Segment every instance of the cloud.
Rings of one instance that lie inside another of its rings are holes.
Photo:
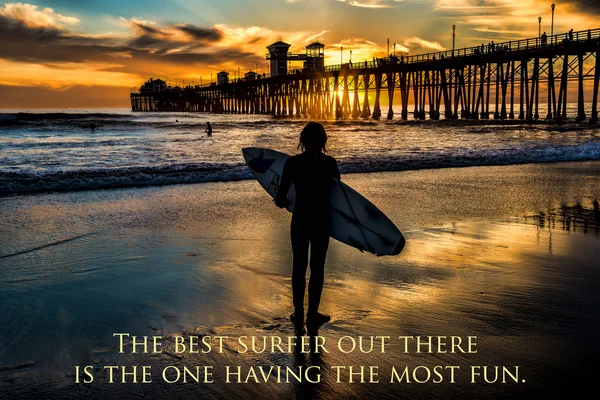
[[[587,9],[594,9],[600,11],[600,2],[597,0],[569,0],[566,2],[578,4],[580,8]]]
[[[125,17],[120,16],[118,21],[119,25],[123,26],[128,27],[133,23],[144,25],[156,25],[156,22],[151,20],[146,20],[140,17],[133,17],[129,19],[123,18]]]
[[[475,31],[485,33],[504,34],[513,35],[517,35],[521,34],[521,31],[517,30],[498,29],[498,28],[494,29],[490,28],[487,26],[479,26],[481,27],[477,27],[471,28]]]
[[[259,65],[262,72],[266,71],[267,62],[265,58],[266,46],[283,38],[292,44],[292,52],[303,52],[307,43],[323,37],[328,31],[277,31],[258,26],[242,27],[222,24],[211,27],[203,27],[190,24],[163,24],[141,18],[119,19],[118,23],[129,29],[129,33],[85,35],[72,32],[68,24],[62,24],[60,20],[71,20],[65,16],[58,17],[49,11],[40,11],[56,17],[43,23],[39,18],[12,12],[4,12],[0,16],[0,59],[3,84],[38,85],[58,87],[61,81],[66,85],[117,85],[130,86],[133,79],[141,82],[149,77],[160,77],[172,82],[183,78],[199,81],[200,75],[206,77],[211,73],[224,69],[231,72],[239,68],[245,71]],[[19,4],[18,10],[40,10],[35,6]]]
[[[277,41],[282,40],[291,45],[290,52],[304,52],[305,46],[312,41],[323,38],[327,31],[323,31],[316,33],[309,31],[276,31],[269,28],[258,26],[241,27],[224,24],[218,24],[213,27],[222,33],[222,39],[217,43],[215,43],[215,48],[243,48],[247,51],[264,57],[266,53],[266,47]]]
[[[176,26],[176,28],[185,33],[189,35],[193,40],[210,41],[216,41],[222,39],[222,33],[216,29],[206,28],[197,27],[189,24],[181,24]]]
[[[412,47],[414,51],[415,50],[423,48],[424,49],[428,49],[436,51],[443,51],[447,49],[440,44],[441,43],[429,41],[418,37],[412,37],[404,40],[404,45],[408,47]]]
[[[5,71],[10,71],[11,81],[5,81],[4,76],[0,78],[0,84],[22,86],[42,86],[48,88],[58,89],[74,85],[93,86],[97,85],[112,86],[122,86],[126,82],[128,87],[136,83],[138,78],[135,73],[119,72],[106,73],[120,65],[98,61],[91,63],[86,63],[85,69],[78,63],[67,62],[37,63],[27,63],[10,61],[0,59],[0,70]]]
[[[392,0],[394,1],[386,0],[359,0],[361,1],[355,0],[338,0],[336,1],[341,2],[351,6],[359,7],[363,8],[380,9],[393,7],[395,2],[396,4],[402,0]]]
[[[141,82],[146,77],[159,75],[172,80],[193,70],[199,71],[231,64],[233,60],[258,62],[262,57],[247,51],[241,45],[228,48],[213,46],[223,39],[220,31],[214,29],[197,27],[190,25],[152,26],[130,21],[131,34],[127,36],[103,35],[85,35],[72,33],[65,27],[47,27],[31,26],[19,19],[0,16],[0,61],[4,61],[2,79],[4,83],[41,84],[40,79],[49,81],[45,85],[59,85],[61,81],[66,85],[77,84],[103,84],[129,86],[134,76]],[[28,74],[20,73],[27,70]]]
[[[208,45],[220,41],[223,36],[219,29],[198,27],[190,24],[179,24],[170,26],[162,27],[151,25],[147,21],[142,22],[137,19],[130,19],[130,25],[134,32],[134,37],[127,42],[132,47],[151,50],[157,53],[179,52],[184,51],[188,52]]]
[[[411,52],[410,48],[404,45],[397,43],[396,44],[395,49],[396,53],[400,53],[398,52],[405,53],[409,53]],[[393,50],[394,48],[392,43],[391,48],[393,52]]]
[[[457,27],[457,39],[460,38],[461,44],[468,45],[478,40],[500,39],[505,40],[511,40],[538,36],[538,17],[542,17],[541,30],[550,33],[551,28],[550,23],[552,14],[549,2],[544,0],[434,0],[434,10],[441,16],[451,20]],[[554,23],[554,33],[563,33],[572,28],[576,30],[597,27],[600,23],[600,14],[589,10],[600,10],[600,0],[565,0],[556,4]],[[498,33],[503,38],[497,38]]]
[[[370,60],[374,57],[382,57],[386,56],[386,50],[374,42],[363,38],[348,38],[332,44],[325,49],[325,64],[339,64],[342,56],[343,58],[342,62],[348,62],[350,55],[350,50],[352,53],[352,61],[356,63],[361,61]],[[341,50],[343,54],[339,54]]]
[[[5,85],[0,82],[0,93],[4,94],[0,98],[0,108],[24,109],[33,108],[56,108],[58,104],[61,107],[76,108],[99,107],[126,107],[130,106],[130,102],[129,98],[130,88],[122,86],[87,86],[75,85],[62,87],[60,91],[48,86],[16,86],[11,84]]]
[[[322,30],[322,31],[316,34],[309,36],[304,39],[304,43],[309,44],[316,41],[322,40],[324,35],[330,31],[326,30]]]
[[[57,29],[62,27],[65,25],[77,25],[80,21],[77,17],[67,16],[55,13],[52,8],[41,8],[35,5],[20,3],[5,3],[0,9],[0,16],[32,28],[52,28]]]

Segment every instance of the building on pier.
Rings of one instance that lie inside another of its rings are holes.
[[[140,88],[140,93],[145,93],[147,94],[152,93],[156,93],[161,92],[166,90],[167,88],[166,82],[160,79],[156,79],[150,78],[148,81],[143,84]]]
[[[244,76],[245,80],[248,81],[253,81],[257,79],[257,73],[253,71],[248,71]]]
[[[306,59],[304,64],[304,68],[314,70],[321,71],[325,69],[324,60],[324,45],[318,42],[314,42],[306,47]]]
[[[267,47],[269,51],[267,55],[266,59],[271,61],[270,66],[270,70],[271,76],[284,75],[288,73],[289,69],[288,62],[303,62],[303,69],[322,71],[324,70],[324,45],[318,42],[315,42],[307,46],[304,54],[297,54],[289,53],[290,44],[280,41],[279,41]]]
[[[229,73],[225,71],[220,71],[222,72],[217,73],[217,84],[220,85],[224,85],[228,83],[229,81]]]
[[[288,70],[287,68],[288,60],[288,52],[291,45],[282,41],[278,41],[267,47],[269,52],[267,55],[267,60],[270,60],[270,72],[271,76],[286,75]]]

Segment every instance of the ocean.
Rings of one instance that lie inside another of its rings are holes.
[[[28,111],[6,110],[0,111],[0,196],[52,191],[67,191],[242,180],[250,179],[251,175],[245,167],[241,151],[243,147],[266,147],[289,153],[296,153],[299,134],[307,120],[273,117],[269,115],[248,115],[181,113],[134,113],[127,109],[46,109]],[[397,109],[396,117],[393,121],[356,120],[323,122],[329,135],[328,152],[338,160],[342,173],[395,171],[468,166],[484,166],[600,159],[600,132],[598,125],[570,122],[559,124],[540,121],[528,123],[518,120],[480,120],[400,121]],[[208,138],[204,132],[207,120],[213,124],[214,134]],[[568,114],[575,115],[576,104],[570,104]]]

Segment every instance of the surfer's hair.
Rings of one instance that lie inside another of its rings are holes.
[[[322,124],[315,122],[311,121],[304,127],[300,135],[300,138],[298,146],[303,152],[308,148],[315,149],[322,151],[326,153],[326,148],[327,136],[324,128]]]

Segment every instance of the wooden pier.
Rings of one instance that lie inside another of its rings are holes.
[[[177,111],[274,115],[302,117],[316,119],[381,118],[384,111],[387,119],[392,119],[394,99],[399,96],[400,116],[404,121],[411,116],[416,119],[462,118],[467,119],[508,118],[561,120],[574,117],[578,123],[587,119],[594,124],[598,119],[598,93],[600,77],[600,28],[582,31],[514,41],[411,56],[390,57],[376,60],[327,66],[320,70],[312,69],[297,70],[286,75],[262,76],[253,80],[240,79],[226,83],[170,89],[155,93],[131,93],[132,111]],[[567,99],[577,93],[577,115],[567,115]],[[584,104],[591,103],[591,114],[586,116]],[[547,105],[545,115],[540,115],[540,104]],[[387,105],[387,110],[382,108],[383,99]]]

